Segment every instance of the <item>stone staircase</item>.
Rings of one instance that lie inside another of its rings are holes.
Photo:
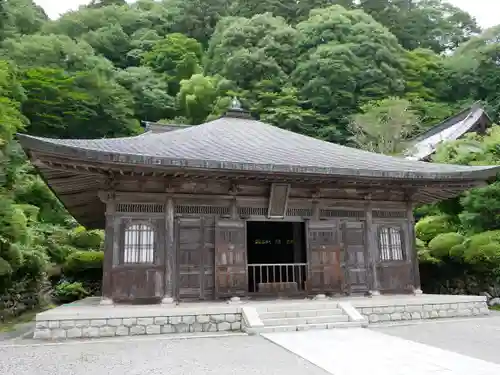
[[[316,329],[330,329],[354,327],[360,327],[364,326],[366,322],[350,305],[346,307],[346,303],[328,302],[321,303],[312,301],[312,302],[266,306],[246,307],[243,308],[243,314],[246,325],[246,331],[250,333],[262,333],[275,332],[298,331]],[[352,312],[351,309],[354,310],[354,317]]]

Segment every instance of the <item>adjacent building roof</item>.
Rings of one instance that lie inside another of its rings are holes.
[[[166,124],[155,122],[142,121],[141,125],[145,130],[146,133],[161,133],[173,131],[185,128],[191,127],[193,125],[177,124]]]
[[[462,137],[467,133],[475,131],[484,132],[493,122],[479,103],[475,103],[474,105],[464,110],[458,114],[445,120],[439,124],[431,128],[417,137],[412,141],[412,145],[405,153],[407,160],[428,160],[436,150],[439,145],[443,142],[456,140]]]

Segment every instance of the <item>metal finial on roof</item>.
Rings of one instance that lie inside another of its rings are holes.
[[[237,97],[233,97],[232,101],[231,102],[230,110],[234,110],[241,111],[242,109],[241,103],[238,99]]]

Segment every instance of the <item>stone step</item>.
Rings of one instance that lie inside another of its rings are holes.
[[[259,315],[262,320],[267,319],[280,319],[291,318],[304,317],[327,316],[333,316],[344,315],[343,310],[336,308],[331,309],[323,309],[301,310],[295,310],[267,312],[260,312]]]
[[[304,325],[325,324],[343,322],[348,322],[350,318],[346,315],[330,315],[328,316],[299,317],[293,318],[286,318],[266,319],[262,319],[263,324],[266,326],[287,326],[291,325],[298,326]]]
[[[357,328],[362,327],[361,323],[357,322],[338,322],[336,323],[324,323],[312,324],[290,325],[270,326],[266,326],[258,328],[257,333],[283,332],[302,331],[308,330],[323,329],[337,329],[357,327]]]
[[[312,301],[310,302],[297,303],[289,304],[278,304],[266,306],[260,306],[256,308],[259,313],[270,312],[296,311],[309,310],[338,309],[338,302],[318,302]]]

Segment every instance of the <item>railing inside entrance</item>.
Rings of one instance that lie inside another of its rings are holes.
[[[307,263],[291,263],[289,264],[248,264],[249,292],[252,293],[272,294],[279,293],[288,293],[292,294],[301,292],[305,290],[305,283],[307,275]]]

